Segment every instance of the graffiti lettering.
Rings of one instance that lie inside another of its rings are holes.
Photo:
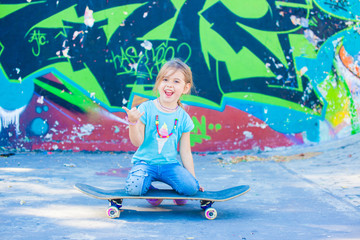
[[[163,42],[155,48],[151,48],[150,50],[145,49],[144,53],[138,50],[133,46],[131,46],[125,49],[121,47],[120,50],[120,54],[115,54],[112,50],[111,53],[112,59],[110,59],[114,66],[117,75],[130,74],[136,75],[140,73],[151,80],[155,77],[163,63],[167,60],[175,57],[178,52],[181,51],[187,50],[188,54],[185,59],[185,63],[191,56],[191,48],[189,44],[185,43],[179,44],[176,48],[173,46],[169,46],[168,41]],[[141,67],[141,69],[138,68]]]
[[[135,75],[137,71],[137,66],[144,56],[142,53],[138,54],[136,48],[132,47],[128,47],[127,49],[120,48],[121,53],[115,55],[113,51],[111,51],[112,59],[109,61],[113,62],[117,75],[126,74],[131,73],[133,70]]]
[[[206,118],[205,116],[201,116],[201,120],[200,121],[194,116],[193,115],[192,119],[194,123],[194,128],[191,132],[191,146],[193,146],[197,143],[202,143],[204,139],[205,140],[211,140],[211,137],[208,135],[207,130],[208,129],[211,131],[218,131],[222,128],[221,124],[215,124],[215,125],[211,123],[207,125]]]
[[[35,42],[36,46],[34,50],[34,47],[32,47],[32,51],[33,55],[37,57],[38,56],[40,55],[40,47],[48,43],[48,41],[46,39],[46,34],[40,32],[40,30],[36,31],[35,29],[30,35],[30,39],[27,41],[30,43]]]
[[[191,133],[191,146],[193,146],[197,143],[202,143],[204,139],[205,140],[210,140],[211,138],[211,137],[207,135],[207,132],[206,117],[202,115],[200,123],[199,121],[194,115],[192,118],[195,126]]]

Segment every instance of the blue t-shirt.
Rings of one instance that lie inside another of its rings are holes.
[[[135,153],[132,159],[132,163],[135,163],[139,161],[143,161],[149,164],[161,164],[178,163],[177,156],[177,146],[183,132],[189,132],[194,128],[194,124],[192,120],[185,110],[180,107],[174,112],[170,113],[166,113],[161,111],[157,108],[152,100],[143,103],[137,108],[141,113],[144,112],[146,113],[140,118],[141,122],[145,124],[144,140],[142,144]],[[160,138],[159,133],[163,136],[171,136],[167,138]],[[156,116],[158,116],[158,131],[156,124]],[[177,121],[176,127],[174,130],[175,119],[179,119]]]

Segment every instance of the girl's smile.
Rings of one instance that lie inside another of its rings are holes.
[[[166,96],[171,97],[172,96],[174,92],[170,90],[165,90],[164,93],[165,91]]]

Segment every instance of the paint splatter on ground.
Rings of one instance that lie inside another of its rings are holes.
[[[131,168],[130,167],[128,168],[124,168],[110,169],[106,172],[98,172],[95,174],[99,175],[102,175],[118,177],[127,177],[128,174]]]
[[[280,155],[276,155],[269,157],[263,158],[265,157],[261,157],[254,155],[233,156],[232,156],[225,158],[220,157],[216,160],[221,164],[224,165],[235,164],[243,162],[265,161],[286,162],[296,160],[309,159],[322,154],[322,152],[307,152],[305,153],[301,153],[293,155],[285,156]]]

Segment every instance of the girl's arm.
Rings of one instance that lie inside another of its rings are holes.
[[[135,124],[137,125],[129,125],[129,137],[131,142],[135,147],[139,147],[143,142],[144,141],[144,137],[145,125],[140,121],[139,121]]]
[[[190,132],[187,132],[183,133],[180,139],[180,155],[184,168],[186,169],[196,178],[195,172],[193,159],[191,150],[190,139]],[[200,191],[204,191],[203,187],[200,186]]]
[[[130,122],[129,127],[129,137],[131,142],[134,146],[138,147],[143,143],[144,139],[144,137],[145,125],[139,120],[144,113],[140,113],[138,109],[135,107],[130,110],[126,107],[122,107],[126,112],[127,113],[129,122]]]
[[[196,178],[194,167],[193,159],[191,150],[190,139],[190,132],[185,132],[187,133],[183,133],[180,139],[180,156],[184,167]]]

